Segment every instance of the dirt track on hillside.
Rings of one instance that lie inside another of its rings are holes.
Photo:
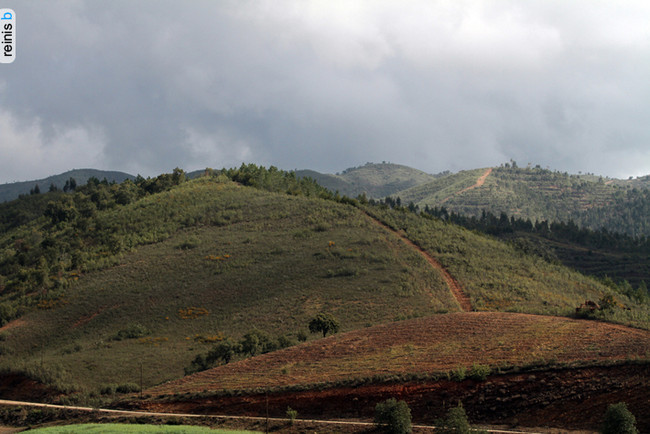
[[[478,178],[476,183],[473,185],[453,194],[453,195],[447,197],[440,202],[440,204],[444,203],[452,198],[465,192],[473,189],[481,187],[485,182],[487,178],[491,173],[493,169],[492,168],[488,168],[484,174]]]
[[[461,285],[439,261],[398,231],[396,231],[367,213],[366,214],[372,222],[397,236],[399,238],[405,243],[418,252],[435,269],[440,273],[459,305],[462,311],[469,312],[473,310],[469,296],[463,290]]]

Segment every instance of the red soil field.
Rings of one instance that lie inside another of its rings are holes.
[[[566,364],[597,365],[609,362],[632,360],[646,360],[650,358],[650,332],[602,322],[536,315],[492,312],[463,312],[387,324],[321,339],[290,348],[222,366],[155,387],[146,392],[153,395],[225,390],[235,390],[329,383],[358,378],[368,378],[376,375],[433,374],[456,370],[460,367],[470,368],[475,364],[490,366],[494,370],[499,367]]]
[[[375,404],[390,397],[407,400],[415,423],[430,424],[461,400],[472,423],[517,427],[597,430],[608,404],[624,401],[635,415],[640,432],[650,432],[650,332],[602,322],[536,315],[489,312],[462,312],[387,324],[321,339],[283,350],[222,366],[147,390],[150,399],[132,401],[124,405],[154,411],[261,416],[267,414],[281,418],[289,405],[305,418],[372,420]],[[458,381],[447,379],[444,373],[464,367],[468,369],[474,364],[489,365],[493,373],[484,381],[469,379]],[[401,380],[397,377],[404,374],[442,374],[439,379]],[[360,381],[353,387],[336,383],[355,378],[368,378],[383,373],[382,381]],[[303,385],[301,389],[286,386]]]

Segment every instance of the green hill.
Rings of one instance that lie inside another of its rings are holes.
[[[337,191],[341,194],[351,197],[356,197],[361,194],[374,198],[382,198],[408,188],[432,181],[441,175],[431,175],[416,169],[401,165],[388,163],[375,164],[368,163],[363,166],[346,169],[342,173],[334,175],[330,174],[324,174],[311,170],[300,170],[295,172],[298,177],[310,177],[315,180],[321,185],[332,191]]]
[[[225,339],[238,340],[247,337],[274,343],[261,348],[279,348],[304,338],[309,320],[322,311],[334,315],[346,331],[408,318],[422,317],[461,310],[442,273],[430,263],[424,253],[437,260],[459,283],[475,310],[570,315],[584,299],[599,300],[611,290],[593,280],[535,256],[526,256],[512,246],[441,221],[336,197],[316,184],[289,173],[250,165],[187,181],[180,170],[151,179],[112,185],[94,182],[71,193],[50,193],[43,214],[0,234],[0,341],[1,367],[6,371],[23,371],[60,386],[76,385],[87,392],[113,391],[109,384],[138,383],[141,371],[145,387],[181,376],[191,361]],[[650,329],[648,307],[615,293],[616,306],[599,316],[608,320]],[[417,245],[405,243],[404,236]]]
[[[9,183],[0,185],[0,202],[10,201],[17,198],[20,195],[28,194],[37,186],[41,193],[49,191],[51,185],[55,185],[57,189],[62,190],[66,184],[71,178],[75,180],[78,185],[86,184],[89,179],[93,177],[101,180],[105,179],[109,182],[115,182],[120,183],[127,179],[135,180],[135,177],[126,173],[115,171],[107,171],[92,169],[75,169],[64,173],[37,180]]]
[[[53,224],[44,217],[11,231],[2,238],[3,294],[0,312],[8,321],[2,333],[3,367],[38,370],[42,359],[47,369],[62,382],[97,388],[102,384],[136,382],[139,364],[143,362],[146,385],[181,376],[193,358],[224,337],[238,338],[255,329],[272,331],[272,338],[286,337],[293,342],[305,331],[308,320],[321,311],[334,313],[348,330],[403,318],[459,309],[440,277],[423,259],[352,206],[316,198],[269,192],[236,184],[225,178],[200,178],[126,204],[96,211],[92,217]],[[39,251],[45,241],[56,246],[56,253]],[[41,264],[44,257],[53,257],[53,263]],[[81,208],[83,191],[75,192]]]
[[[508,216],[536,221],[563,222],[573,221],[580,226],[596,229],[605,228],[611,231],[625,233],[633,236],[650,235],[650,191],[644,178],[626,181],[606,179],[592,175],[571,175],[539,168],[520,168],[508,165],[491,169],[480,186],[475,184],[481,176],[487,174],[487,169],[465,171],[396,193],[404,204],[412,202],[420,207],[444,207],[451,211],[478,218],[484,210],[497,215],[504,213]]]

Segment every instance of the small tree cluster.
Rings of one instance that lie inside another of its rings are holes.
[[[240,340],[236,342],[229,338],[225,339],[217,344],[206,354],[201,354],[197,355],[190,365],[184,369],[186,375],[209,369],[217,365],[216,363],[227,364],[236,356],[250,357],[288,347],[297,344],[294,340],[286,336],[281,336],[277,339],[273,339],[267,334],[258,330],[252,330],[243,336]]]

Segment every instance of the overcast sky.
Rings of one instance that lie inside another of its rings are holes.
[[[190,0],[163,1],[5,0],[0,6],[16,11],[16,61],[0,65],[0,182],[36,179],[71,169],[90,167],[153,176],[178,166],[187,170],[236,166],[243,162],[334,172],[369,162],[391,161],[433,173],[499,165],[513,158],[522,167],[528,163],[574,173],[579,171],[619,177],[650,174],[650,1],[559,0],[295,1],[271,0],[206,1]]]

